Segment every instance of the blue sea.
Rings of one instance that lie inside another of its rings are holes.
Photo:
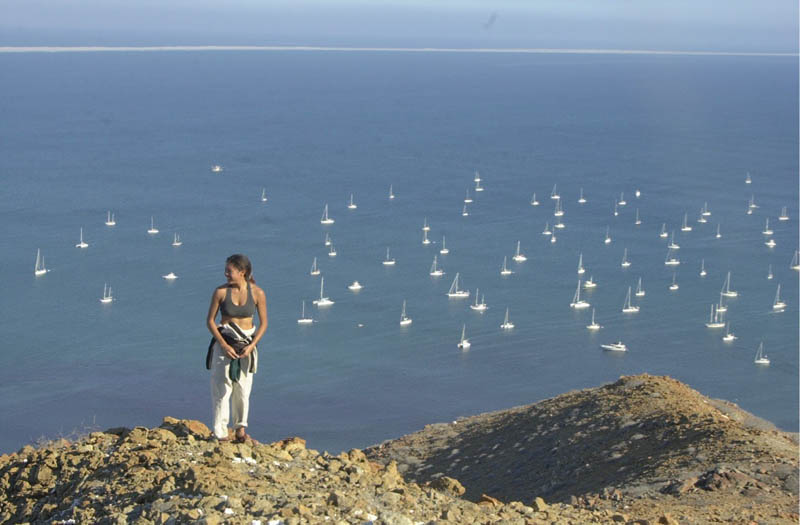
[[[203,365],[210,336],[204,323],[213,288],[223,283],[225,258],[240,251],[252,258],[255,279],[267,292],[269,321],[251,400],[250,434],[264,442],[299,434],[312,448],[335,452],[400,436],[436,422],[524,404],[642,372],[675,377],[708,396],[727,399],[786,430],[798,431],[798,272],[789,268],[798,243],[798,67],[796,57],[344,52],[209,52],[0,54],[3,85],[0,101],[0,197],[2,290],[0,317],[6,346],[0,354],[0,451],[9,452],[38,439],[118,426],[157,426],[164,416],[210,421],[209,375]],[[724,344],[721,330],[704,326],[728,272],[739,297],[728,301],[727,317],[738,340]],[[490,309],[482,314],[445,295],[457,271],[464,289],[479,289]],[[584,293],[603,329],[588,331],[591,310],[569,308],[579,279],[592,276],[598,287]],[[627,291],[641,276],[646,292],[637,315],[620,312]],[[565,213],[554,244],[541,231],[553,222],[555,184]],[[680,246],[678,267],[664,266],[668,240],[658,237],[663,223]],[[320,278],[308,274],[316,256],[333,306],[316,309]],[[450,254],[437,256],[444,277],[427,275],[444,235]],[[50,272],[35,278],[32,267],[39,248]],[[752,362],[760,341],[772,364],[759,367]],[[788,308],[775,314],[772,305],[778,283]],[[627,353],[604,352],[599,345],[622,340]],[[297,325],[302,300],[316,323]],[[473,346],[466,352],[457,348],[463,324]],[[768,218],[776,245],[768,249],[762,231]],[[111,305],[98,302],[106,282],[114,289]],[[331,259],[322,240],[328,232],[339,255]],[[414,324],[398,326],[402,301]],[[705,202],[712,214],[705,225],[696,221]],[[336,224],[319,224],[325,203]],[[506,307],[516,328],[500,330]],[[518,240],[527,262],[511,262]],[[504,255],[515,274],[499,276]],[[479,171],[484,192],[475,192],[474,171]],[[382,266],[387,246],[397,264]],[[365,287],[356,294],[346,288],[354,279]],[[104,226],[108,210],[115,214],[116,227]],[[88,249],[75,248],[82,227]],[[432,244],[421,244],[426,219]],[[462,217],[466,191],[475,199]],[[679,231],[685,213],[693,231]],[[148,235],[151,215],[160,234]],[[619,265],[626,247],[631,267]],[[587,274],[576,272],[580,254]],[[358,209],[346,208],[351,192]],[[784,205],[790,220],[777,220]],[[679,290],[669,291],[674,272]],[[184,245],[170,245],[176,232]]]

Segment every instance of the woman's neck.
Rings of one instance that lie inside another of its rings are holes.
[[[247,284],[247,280],[243,279],[239,281],[232,281],[231,286],[241,290],[245,288]]]

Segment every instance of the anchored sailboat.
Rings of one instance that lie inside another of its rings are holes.
[[[301,314],[301,316],[297,321],[298,324],[309,324],[313,323],[313,319],[310,317],[306,317],[305,310],[305,301],[302,301]]]
[[[437,257],[435,254],[434,257],[432,265],[429,272],[429,275],[436,277],[438,277],[444,275],[444,274],[443,270],[437,267]]]
[[[175,234],[174,232],[174,237],[173,239],[172,246],[177,247],[181,246],[182,245],[182,241],[180,238],[179,234],[176,232]]]
[[[155,217],[151,216],[151,224],[150,229],[147,230],[147,233],[153,235],[151,234],[155,234],[159,233],[159,231],[154,225],[154,218]]]
[[[595,310],[593,307],[592,311],[592,315],[591,322],[590,324],[586,326],[586,328],[593,331],[598,330],[603,327],[595,321]]]
[[[521,244],[519,240],[517,243],[516,252],[514,256],[512,257],[514,261],[519,262],[523,262],[527,260],[526,256],[520,252],[520,248]]]
[[[610,227],[607,226],[606,235],[605,233],[604,243],[606,244],[610,244],[611,242],[610,231]]]
[[[723,342],[731,342],[737,339],[737,338],[730,330],[730,322],[726,322],[726,332],[722,338]]]
[[[507,330],[513,329],[515,326],[509,319],[509,308],[507,307],[505,314],[504,321],[500,326],[502,329]]]
[[[108,283],[104,283],[104,289],[103,294],[100,300],[101,303],[106,304],[111,303],[113,300],[113,296],[112,294],[111,287],[106,284]]]
[[[479,293],[479,289],[476,288],[475,303],[470,305],[470,309],[481,312],[487,311],[488,307],[485,301],[485,297],[481,296],[480,302],[478,302]]]
[[[788,221],[789,219],[787,208],[785,205],[781,210],[780,214],[778,218],[779,221]]]
[[[80,231],[80,239],[78,244],[76,244],[76,247],[83,249],[84,248],[86,248],[90,245],[84,241],[83,236],[83,230],[81,226]]]
[[[637,287],[635,292],[635,296],[640,297],[642,297],[646,295],[646,293],[642,286],[642,277],[639,277]]]
[[[462,331],[460,341],[458,344],[458,348],[465,350],[467,349],[472,345],[466,337],[465,327],[465,323],[462,327]]]
[[[681,231],[684,232],[688,232],[692,231],[692,226],[688,226],[688,213],[684,214],[683,222],[681,227]]]
[[[440,254],[445,255],[449,253],[449,249],[446,248],[445,240],[445,236],[443,234],[442,239],[442,247],[439,251]]]
[[[587,202],[587,201],[584,196],[583,192],[583,188],[580,188],[580,195],[578,201],[578,203],[583,204]]]
[[[260,198],[261,202],[267,202],[268,198],[267,200],[266,192],[265,188],[262,188],[261,196]]]
[[[571,303],[570,302],[570,307],[574,309],[583,309],[589,307],[590,303],[580,298],[581,280],[579,279],[575,294]]]
[[[507,266],[507,256],[504,256],[503,264],[501,269],[500,271],[500,275],[505,276],[513,274],[513,270],[512,272]]]
[[[704,267],[704,259],[701,259],[701,265],[700,274],[698,274],[702,277],[704,277],[708,274],[707,273]]]
[[[781,300],[780,295],[780,289],[781,285],[778,283],[776,293],[773,305],[773,311],[781,311],[785,309],[787,305],[784,301]]]
[[[668,251],[664,264],[668,266],[676,266],[680,264],[680,260],[675,256],[673,254],[673,250],[669,247]]]
[[[666,224],[664,223],[662,223],[662,227],[660,231],[659,236],[661,238],[665,238],[669,235],[668,234],[666,230]]]
[[[107,219],[105,223],[106,226],[115,226],[116,224],[115,218],[114,215],[111,211],[107,211]]]
[[[357,205],[354,202],[354,197],[352,192],[350,195],[350,197],[349,202],[347,206],[348,209],[357,209]]]
[[[725,297],[737,297],[739,293],[730,289],[731,274],[730,270],[727,274],[726,279],[723,285],[721,295]]]
[[[536,193],[534,192],[531,199],[530,204],[533,206],[539,206],[539,202],[536,197]]]
[[[716,305],[712,303],[709,319],[709,321],[705,323],[705,326],[709,328],[721,328],[725,326],[725,324],[722,319],[722,315],[716,310]]]
[[[466,298],[470,296],[470,292],[466,290],[459,290],[459,273],[457,272],[449,290],[446,295],[451,298]]]
[[[629,267],[631,264],[627,257],[627,248],[624,248],[624,252],[621,264],[622,267],[625,268]]]
[[[679,286],[676,281],[676,274],[677,273],[673,272],[673,277],[672,282],[669,286],[669,290],[671,291],[675,291],[679,289]]]
[[[44,258],[45,257],[41,256],[40,249],[37,249],[37,253],[34,272],[35,276],[43,275],[49,271],[45,266]]]
[[[403,302],[400,319],[400,326],[407,326],[411,324],[412,323],[412,319],[406,315],[406,300],[403,301]]]
[[[635,313],[639,312],[639,306],[632,305],[631,301],[631,297],[632,287],[629,286],[626,296],[624,304],[622,310],[623,313]]]
[[[329,306],[335,303],[329,298],[324,296],[324,277],[321,277],[320,282],[320,295],[319,299],[314,300],[312,303],[319,307]]]
[[[333,218],[329,217],[328,210],[328,205],[326,204],[325,203],[323,213],[321,218],[320,223],[324,225],[329,225],[334,223],[335,221]]]
[[[390,254],[389,247],[387,247],[386,252],[386,257],[382,262],[383,266],[384,265],[390,266],[395,265],[396,262],[394,258],[390,258]]]
[[[754,363],[760,365],[769,365],[770,361],[768,357],[764,354],[763,349],[763,342],[761,342],[758,348],[755,356]]]
[[[320,271],[317,265],[317,259],[318,258],[314,257],[311,268],[310,273],[310,275],[319,275]]]
[[[577,268],[577,273],[580,275],[584,273],[585,273],[585,268],[583,267],[582,260],[582,251],[579,255],[578,267]]]
[[[790,264],[790,268],[794,270],[800,270],[800,260],[799,251],[795,250],[792,260]]]

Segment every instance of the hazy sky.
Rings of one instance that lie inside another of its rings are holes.
[[[798,47],[798,0],[500,0],[492,1],[462,0],[226,0],[1,0],[0,5],[0,45],[185,44],[294,44],[392,46],[576,47],[607,48],[796,52]]]

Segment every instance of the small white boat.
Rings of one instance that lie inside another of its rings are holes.
[[[507,256],[504,256],[503,264],[500,271],[500,275],[505,276],[507,276],[513,274],[514,272],[507,267]]]
[[[796,250],[795,251],[793,257],[790,263],[790,268],[794,270],[800,270],[800,251]]]
[[[773,265],[769,264],[767,278],[767,280],[772,280],[774,276],[773,275],[772,266]]]
[[[462,209],[462,216],[465,216],[463,217],[469,216],[469,213],[467,208],[467,204],[464,204],[463,208]]]
[[[436,277],[438,277],[444,275],[444,274],[443,270],[437,267],[437,257],[435,254],[434,257],[432,265],[429,272],[429,275]]]
[[[624,248],[623,258],[622,259],[621,263],[621,267],[626,268],[631,266],[631,262],[628,260],[627,253],[627,248]]]
[[[607,244],[611,244],[610,229],[607,225],[606,235],[605,233],[604,243]]]
[[[747,211],[746,209],[746,214],[748,215],[752,215],[753,211],[752,208],[748,207]]]
[[[329,205],[325,204],[322,216],[320,222],[321,224],[326,225],[334,224],[335,220],[329,216],[328,211],[328,206]]]
[[[668,251],[664,264],[668,266],[676,266],[680,264],[680,260],[675,256],[673,255],[673,251],[672,249],[668,249]]]
[[[479,182],[482,180],[478,171],[477,169],[474,174],[473,182]]]
[[[520,252],[520,248],[521,244],[518,240],[515,255],[511,258],[516,262],[523,262],[527,260],[526,256]]]
[[[361,290],[364,286],[360,284],[358,280],[354,280],[347,288],[352,291],[356,292]]]
[[[688,232],[692,231],[693,227],[688,225],[688,213],[684,214],[683,222],[681,227],[681,231],[684,232]]]
[[[223,171],[223,167],[220,165],[212,165],[211,170],[212,172],[217,173],[221,172]]]
[[[664,238],[668,237],[668,234],[666,230],[666,224],[664,223],[662,223],[662,227],[660,231],[659,236],[660,238]]]
[[[445,237],[443,234],[442,239],[442,246],[440,250],[439,249],[439,253],[443,255],[447,255],[449,253],[449,249],[447,248],[446,247],[445,241]]]
[[[393,185],[390,184],[388,199],[393,200],[395,199],[395,196],[393,192]]]
[[[720,230],[720,223],[719,225],[718,223],[716,232],[715,237],[716,238],[718,239],[722,237]]]
[[[721,328],[725,326],[725,322],[722,320],[722,316],[716,309],[716,305],[712,303],[711,307],[709,319],[705,324],[706,327],[711,328]]]
[[[557,199],[555,203],[554,211],[553,215],[556,217],[560,217],[564,215],[564,213],[563,209],[561,205],[561,199]]]
[[[428,239],[427,235],[427,231],[423,231],[423,235],[422,244],[424,245],[428,245],[432,242]]]
[[[411,318],[406,315],[406,300],[403,301],[403,302],[400,319],[400,323],[399,321],[400,326],[407,326],[411,324],[413,322]]]
[[[781,210],[780,214],[778,218],[779,221],[788,221],[789,219],[787,208],[785,205]]]
[[[583,192],[583,188],[580,188],[580,195],[578,201],[579,204],[583,204],[587,202],[586,198],[584,196]]]
[[[781,311],[785,309],[787,305],[784,301],[781,300],[780,295],[780,282],[777,286],[776,294],[773,305],[773,311]]]
[[[78,249],[79,248],[83,249],[88,247],[90,245],[84,241],[83,236],[83,230],[81,226],[80,230],[80,234],[79,243],[75,245]]]
[[[584,289],[591,289],[596,287],[597,286],[596,282],[593,281],[593,277],[591,275],[583,284]]]
[[[635,192],[635,196],[638,200],[641,196],[641,192],[638,188]]]
[[[347,206],[348,209],[357,209],[357,205],[354,202],[354,196],[352,192],[350,195],[349,202]]]
[[[619,215],[618,206],[618,204],[615,200],[614,205],[613,215],[615,216],[615,217]]]
[[[332,241],[329,233],[326,232],[324,240],[324,245],[326,246],[330,246],[332,243]]]
[[[261,202],[267,202],[268,200],[265,188],[262,188],[261,196],[260,198]]]
[[[557,191],[557,186],[555,183],[551,192],[550,197],[552,199],[560,199],[560,196]]]
[[[754,363],[760,365],[769,365],[770,361],[768,357],[763,353],[763,342],[761,342],[758,348],[755,356]]]
[[[730,322],[726,322],[726,331],[722,338],[723,342],[731,342],[737,339],[737,338],[730,330]]]
[[[701,267],[699,275],[702,277],[704,277],[708,274],[707,273],[704,267],[704,259],[701,259]]]
[[[533,194],[530,202],[531,206],[539,206],[540,203],[539,202],[536,197],[536,193],[534,192]]]
[[[751,184],[752,182],[751,176],[748,171],[747,175],[746,173],[745,183],[747,184]]]
[[[672,291],[677,291],[679,288],[679,286],[676,281],[676,275],[677,274],[673,273],[673,277],[672,282],[669,286],[669,290]]]
[[[329,298],[324,296],[324,277],[320,277],[320,295],[319,299],[313,300],[313,304],[319,307],[329,306],[335,303]]]
[[[767,235],[768,236],[773,235],[774,231],[769,227],[769,218],[766,218],[766,221],[765,228],[762,232],[763,235]]]
[[[451,285],[446,295],[451,298],[469,298],[470,292],[466,290],[459,290],[459,273],[457,272]]]
[[[570,302],[570,307],[574,309],[582,309],[587,308],[591,306],[588,302],[580,298],[581,281],[579,278],[577,287],[571,303]]]
[[[100,302],[104,304],[107,304],[112,302],[113,301],[113,297],[111,289],[112,288],[106,284],[108,283],[104,283],[104,289],[102,297],[100,298]]]
[[[706,216],[703,215],[701,210],[700,214],[698,217],[697,222],[700,223],[706,223],[708,222]]]
[[[310,276],[311,275],[315,276],[320,274],[320,270],[317,265],[317,259],[318,258],[314,257],[311,268],[310,272]]]
[[[553,233],[550,238],[550,243],[553,244],[557,242],[557,238],[555,234],[556,233]]]
[[[751,209],[756,209],[760,207],[755,203],[754,195],[751,195],[751,197],[748,202],[748,207]]]
[[[430,231],[430,227],[427,222],[427,218],[425,216],[424,218],[422,230],[423,231]]]
[[[513,329],[516,326],[510,321],[509,316],[509,308],[507,307],[505,314],[504,321],[500,326],[502,329],[507,330]]]
[[[676,250],[680,249],[680,245],[677,244],[674,239],[675,234],[674,229],[671,234],[670,241],[668,245],[667,245],[670,250]]]
[[[459,348],[463,350],[469,349],[471,345],[470,341],[466,338],[465,325],[465,323],[462,327],[462,331],[460,341],[458,344],[458,348]]]
[[[635,219],[634,224],[637,225],[637,226],[642,224],[642,222],[639,215],[639,210],[640,209],[636,208],[635,213]]]
[[[627,348],[625,344],[620,341],[616,343],[603,344],[599,346],[605,350],[621,352],[626,352]]]
[[[108,226],[115,226],[116,224],[115,218],[113,213],[109,210],[107,213],[107,220],[105,221],[105,225]]]
[[[558,229],[562,229],[565,228],[565,224],[562,222],[560,218],[559,218],[554,225],[554,228]]]
[[[724,302],[724,297],[722,293],[720,293],[720,297],[719,301],[717,305],[717,312],[718,312],[722,313],[727,312],[728,307],[727,306]]]
[[[173,272],[171,272],[167,274],[161,277],[167,280],[174,280],[178,278],[178,276]]]
[[[305,310],[305,301],[302,301],[301,314],[301,316],[297,321],[298,324],[309,324],[313,323],[313,319],[310,317],[306,317]]]
[[[552,234],[552,230],[550,230],[549,226],[549,222],[546,222],[544,229],[542,232],[542,234],[547,236]]]
[[[390,254],[389,247],[387,247],[386,252],[386,256],[384,260],[382,262],[383,265],[387,266],[391,266],[395,265],[396,262],[394,258],[390,258]]]
[[[174,233],[174,237],[173,239],[172,246],[177,247],[181,246],[182,245],[182,241],[178,233]]]
[[[481,181],[476,181],[475,184],[475,189],[474,187],[475,192],[483,192],[484,190],[484,189],[481,185]]]
[[[625,206],[627,203],[625,199],[624,198],[624,194],[625,193],[621,192],[620,197],[618,202],[619,206]]]
[[[585,327],[588,329],[594,331],[598,330],[602,328],[602,326],[595,321],[595,310],[593,307],[592,312],[592,314],[591,323]]]
[[[632,305],[631,301],[631,297],[632,287],[629,286],[623,306],[622,311],[624,313],[635,313],[639,312],[639,306]]]
[[[701,216],[702,216],[706,217],[711,216],[711,212],[708,209],[708,207],[707,202],[704,202],[704,205],[702,209],[701,210]]]
[[[582,253],[583,252],[579,253],[579,259],[578,263],[577,272],[580,276],[581,275],[585,273],[585,268],[583,267],[582,260]]]
[[[337,252],[333,244],[332,243],[329,247],[328,257],[335,257],[337,256]]]
[[[480,302],[478,301],[479,293],[479,289],[476,288],[475,300],[474,304],[470,305],[470,309],[483,313],[488,309],[488,307],[485,301],[485,297],[481,296]]]
[[[148,228],[147,233],[152,235],[160,233],[159,232],[159,231],[154,225],[154,218],[155,217],[151,216],[151,225],[149,229]]]
[[[466,195],[464,199],[464,203],[472,203],[473,201],[473,200],[470,195],[469,190],[469,188],[467,188],[466,191]]]
[[[646,292],[642,286],[642,277],[639,277],[637,287],[635,291],[635,296],[640,297],[646,296]]]
[[[770,248],[774,248],[776,245],[777,244],[775,240],[771,238],[765,242],[765,245]]]

